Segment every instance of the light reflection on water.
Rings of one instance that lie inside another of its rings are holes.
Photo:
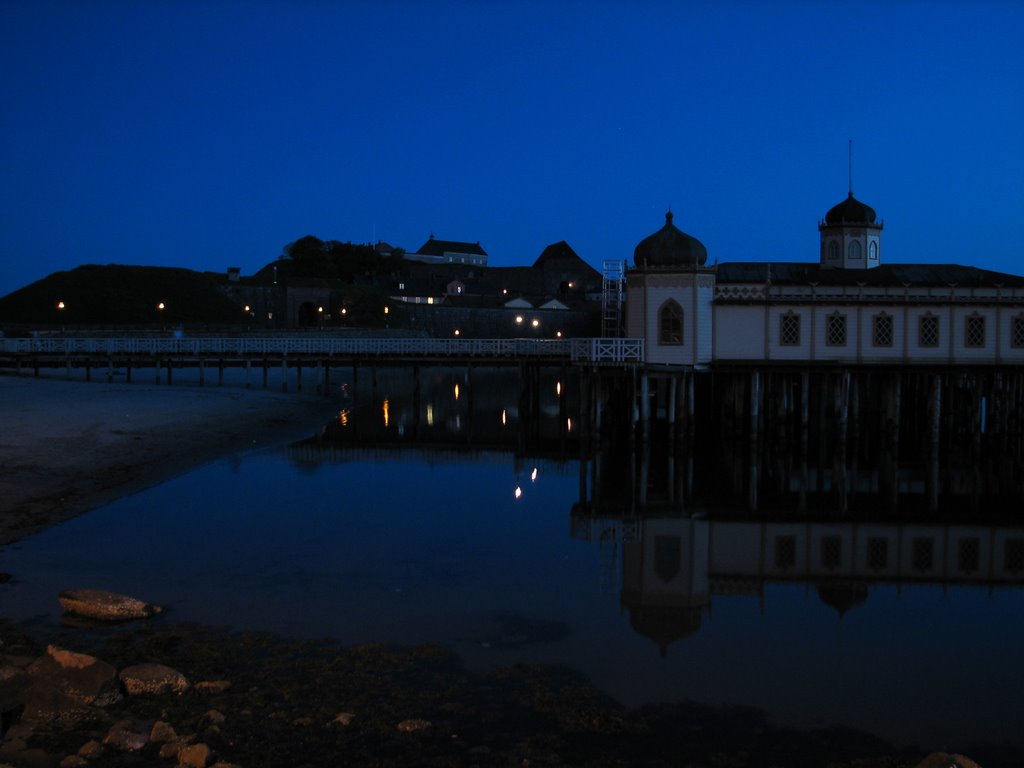
[[[495,389],[456,393],[451,379],[436,379],[445,400],[422,399],[417,420],[410,398],[382,378],[374,395],[340,409],[336,428],[357,435],[362,417],[373,426],[355,444],[268,450],[219,461],[0,551],[0,570],[15,574],[16,582],[2,586],[3,616],[45,625],[60,620],[56,594],[69,587],[103,587],[171,607],[158,621],[188,621],[342,642],[445,643],[476,670],[525,661],[569,665],[627,705],[678,699],[754,706],[787,723],[860,727],[897,742],[953,749],[976,741],[1024,745],[1024,717],[1018,696],[1024,684],[1024,591],[1005,561],[1024,528],[889,522],[724,517],[652,503],[646,514],[629,516],[616,496],[618,452],[608,454],[604,486],[592,476],[592,460],[567,459],[579,447],[564,443],[569,416],[557,402],[540,400],[525,453],[520,402]],[[887,559],[874,578],[824,578],[814,569],[830,536],[847,564],[866,541],[887,541]],[[980,532],[983,577],[974,585],[955,575],[955,542]],[[928,536],[945,543],[927,571],[907,579],[901,554]],[[793,537],[793,572],[779,558],[780,538]],[[655,499],[660,476],[652,470],[643,487]],[[562,381],[539,389],[562,399]],[[466,432],[492,449],[473,449]]]

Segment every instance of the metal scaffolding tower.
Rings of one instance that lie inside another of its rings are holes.
[[[619,260],[604,260],[603,265],[602,322],[602,337],[621,337],[623,333],[623,315],[622,310],[624,298],[625,282],[625,261]]]

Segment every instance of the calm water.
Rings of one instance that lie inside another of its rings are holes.
[[[725,512],[658,492],[659,472],[648,472],[643,506],[622,476],[636,477],[635,461],[617,443],[581,460],[572,396],[556,370],[541,376],[538,398],[518,397],[518,380],[437,370],[414,392],[408,376],[384,374],[346,386],[345,408],[325,439],[221,460],[0,551],[0,568],[18,580],[0,588],[4,616],[46,625],[60,620],[56,596],[64,588],[95,585],[171,606],[166,618],[342,641],[433,642],[449,645],[477,670],[526,660],[564,664],[579,670],[599,687],[629,705],[676,699],[755,706],[782,722],[805,725],[838,724],[869,730],[898,743],[959,750],[977,742],[1024,744],[1024,588],[1024,527],[945,520],[837,519],[834,515]],[[653,464],[672,455],[653,449]],[[685,477],[687,462],[671,460]]]

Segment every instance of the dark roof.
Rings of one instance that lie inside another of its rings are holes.
[[[533,267],[543,267],[552,262],[561,261],[571,261],[582,262],[582,260],[565,240],[547,246],[534,263]]]
[[[455,241],[440,240],[436,239],[431,235],[427,242],[423,244],[417,252],[422,255],[441,256],[447,253],[457,253],[487,256],[487,254],[482,248],[478,242],[474,243]]]
[[[853,195],[851,191],[846,199],[834,206],[825,214],[825,225],[858,224],[867,224],[872,225],[876,223],[876,214],[873,208],[857,200]]]
[[[1024,276],[1015,275],[953,264],[887,264],[869,269],[846,269],[824,268],[818,264],[803,262],[730,262],[717,265],[717,283],[745,283],[764,282],[770,278],[772,284],[785,284],[856,285],[860,283],[873,286],[901,286],[906,285],[925,286],[992,287],[998,284],[1008,287],[1024,287]]]
[[[665,214],[666,222],[664,227],[641,241],[636,247],[634,253],[634,263],[637,268],[658,267],[671,267],[682,266],[686,267],[703,266],[708,258],[705,246],[698,240],[678,229],[673,223],[673,215],[670,211]]]

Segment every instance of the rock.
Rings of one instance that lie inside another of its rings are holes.
[[[206,693],[219,694],[223,693],[231,688],[231,682],[226,680],[217,680],[215,681],[200,681],[195,683],[194,688],[198,691]]]
[[[192,735],[180,736],[162,745],[159,751],[159,757],[166,759],[171,758],[177,759],[180,752],[186,747],[193,743],[196,738]]]
[[[154,743],[164,743],[177,739],[178,735],[173,727],[169,724],[163,721],[158,721],[154,723],[149,736],[149,742]]]
[[[15,739],[28,740],[35,734],[35,730],[31,725],[22,721],[14,724],[7,730],[6,735],[8,739]]]
[[[347,712],[341,712],[333,719],[331,724],[347,727],[351,724],[355,716],[351,713]]]
[[[113,666],[94,657],[50,645],[47,650],[47,655],[37,659],[27,667],[27,672],[33,677],[33,688],[50,687],[74,699],[79,703],[97,706],[107,706],[121,700],[121,695],[116,670]]]
[[[308,727],[313,725],[315,721],[312,717],[301,717],[293,720],[291,724],[295,727]]]
[[[88,760],[94,759],[100,756],[104,750],[102,746],[97,740],[90,740],[78,749],[78,755]]]
[[[208,725],[218,725],[224,723],[226,719],[225,715],[215,709],[211,709],[205,714],[201,720],[201,723]]]
[[[934,752],[921,761],[915,768],[981,768],[976,762],[969,758],[959,754],[949,754],[942,752]]]
[[[54,685],[45,683],[34,683],[23,695],[24,708],[20,719],[27,724],[39,725],[46,724],[60,724],[66,726],[74,725],[90,715],[90,707],[81,698],[67,694]]]
[[[15,760],[14,765],[18,768],[52,768],[55,758],[44,750],[39,748],[23,749],[15,755],[8,755]]]
[[[10,724],[15,720],[18,712],[24,705],[25,699],[33,681],[30,675],[23,670],[13,666],[2,666],[0,670],[0,739],[8,732]]]
[[[120,679],[126,690],[130,695],[159,695],[169,693],[183,694],[188,688],[189,683],[185,676],[173,669],[164,665],[153,663],[146,663],[125,668],[120,674]]]
[[[206,768],[210,757],[210,749],[205,743],[198,743],[183,748],[178,754],[178,761],[180,766],[186,766],[189,768]]]
[[[144,733],[140,732],[136,725],[130,721],[120,721],[112,726],[103,740],[103,745],[125,752],[141,750],[147,744],[147,739]]]
[[[59,602],[66,612],[81,616],[107,621],[123,621],[146,618],[162,611],[162,607],[148,604],[134,598],[98,589],[78,589],[61,592]]]
[[[59,764],[59,768],[84,768],[88,765],[88,761],[79,755],[70,755],[63,758]]]
[[[0,746],[0,753],[14,753],[24,751],[27,747],[27,743],[24,739],[8,737],[4,739],[4,740]]]
[[[65,669],[82,669],[96,664],[98,660],[92,656],[63,649],[50,644],[47,648],[47,654],[61,667]]]
[[[431,723],[428,721],[420,719],[408,719],[401,722],[397,725],[397,730],[404,733],[421,731],[431,727]]]

